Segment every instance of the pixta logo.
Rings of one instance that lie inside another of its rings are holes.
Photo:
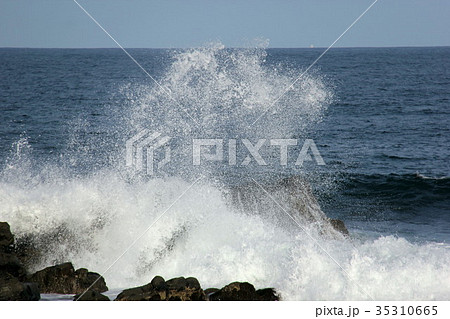
[[[229,139],[226,144],[223,139],[193,139],[193,165],[201,165],[202,161],[224,161],[224,143],[226,148],[228,160],[227,164],[231,166],[247,166],[254,160],[258,166],[267,166],[268,164],[260,153],[263,147],[268,146],[278,148],[279,152],[279,164],[282,166],[288,166],[288,148],[299,145],[298,139],[260,139],[253,143],[247,139],[235,140],[237,139]],[[314,158],[317,165],[326,165],[316,145],[312,139],[306,139],[303,144],[294,164],[295,166],[302,167],[305,161],[313,161],[311,154]],[[237,163],[237,151],[238,145],[244,148],[248,154],[241,163]]]
[[[162,134],[158,132],[151,133],[146,128],[126,141],[126,165],[129,167],[134,167],[136,171],[140,172],[146,170],[147,175],[153,175],[155,172],[155,168],[160,169],[165,165],[170,162],[170,157],[171,151],[168,143],[171,139],[171,137],[165,136],[161,136]],[[155,164],[155,152],[163,147],[164,154],[164,158]]]
[[[267,166],[271,164],[262,154],[264,154],[263,150],[268,147],[273,148],[272,152],[278,153],[279,157],[274,159],[282,166],[291,166],[302,167],[305,161],[315,161],[318,166],[326,165],[315,143],[312,139],[307,139],[302,143],[296,139],[259,139],[253,142],[248,139],[193,139],[191,143],[192,145],[192,165],[199,166],[208,162],[222,162],[224,165],[244,167],[252,163],[261,166]],[[136,171],[141,172],[145,171],[149,175],[153,175],[158,168],[158,170],[171,161],[171,150],[168,144],[172,138],[168,136],[164,136],[158,132],[151,133],[148,129],[144,129],[126,141],[126,165],[130,167],[134,167]],[[294,148],[297,154],[292,154],[293,150],[289,148]],[[289,163],[289,159],[295,159],[295,162]],[[241,157],[237,157],[239,148]]]

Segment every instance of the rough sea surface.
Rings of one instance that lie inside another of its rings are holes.
[[[324,49],[228,49],[217,43],[202,48],[185,50],[133,49],[129,51],[163,88],[156,84],[119,49],[0,49],[0,220],[9,222],[18,242],[26,241],[45,253],[31,261],[32,271],[67,260],[101,274],[141,235],[139,239],[105,275],[106,281],[112,291],[148,283],[154,276],[196,276],[204,288],[221,287],[233,281],[249,281],[258,288],[275,287],[284,300],[402,300],[449,300],[450,290],[450,48],[373,48],[331,49],[305,76],[298,78]],[[170,137],[171,161],[151,176],[126,165],[126,140],[145,129]],[[208,161],[203,158],[201,165],[193,165],[192,140],[205,139],[223,139],[224,161]],[[301,217],[322,215],[343,220],[352,235],[346,239],[323,235],[316,222]],[[289,210],[291,189],[280,188],[266,195],[260,188],[272,188],[280,179],[293,176],[305,181],[305,195],[298,197],[300,210]],[[306,160],[301,168],[294,163],[306,139],[313,139],[326,165]],[[248,165],[242,165],[248,154],[243,138],[255,145],[260,138],[265,140],[259,152],[267,165],[259,165],[251,156]],[[297,139],[298,145],[288,147],[287,165],[280,165],[280,147],[270,146],[270,139]],[[229,165],[229,140],[237,141],[236,165]],[[240,193],[254,195],[230,196],[237,188]],[[292,214],[300,227],[287,216],[285,210]],[[291,89],[284,92],[297,79]]]

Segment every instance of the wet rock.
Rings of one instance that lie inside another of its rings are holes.
[[[0,301],[36,301],[40,300],[40,294],[38,286],[36,283],[25,283],[21,282],[16,278],[10,275],[3,275],[0,279]]]
[[[93,291],[102,292],[104,292],[108,290],[108,288],[105,281],[103,277],[100,276],[100,274],[94,272],[90,272],[86,269],[85,268],[81,268],[75,271],[75,275],[78,281],[78,284],[83,291],[88,288]],[[89,287],[95,282],[95,283],[90,289]]]
[[[167,284],[164,279],[164,278],[160,276],[156,276],[152,279],[151,283],[152,287],[157,290],[161,291],[162,290],[166,290],[167,288]]]
[[[172,301],[205,301],[206,297],[203,290],[201,289],[185,287],[184,289],[180,290],[168,290],[168,293],[167,300]]]
[[[13,250],[14,238],[13,234],[11,233],[9,224],[5,222],[0,222],[0,276],[4,275],[9,274],[14,277],[22,279],[26,276],[26,271],[16,255]]]
[[[258,300],[254,286],[249,283],[245,282],[234,282],[229,284],[213,294],[209,295],[209,300],[214,301],[254,301]]]
[[[204,292],[201,288],[197,279],[192,277],[187,278],[181,277],[171,279],[166,282],[161,276],[156,276],[149,284],[142,286],[124,290],[119,294],[115,300],[120,301],[164,301],[162,300],[171,301],[198,301],[207,300]]]
[[[71,263],[65,263],[63,264],[49,267],[37,272],[29,277],[30,280],[38,283],[39,286],[42,293],[57,293],[64,294],[77,293],[81,293],[84,291],[77,291],[76,283],[74,279],[75,275],[75,271]]]
[[[280,299],[276,292],[273,288],[264,288],[266,289],[262,289],[256,290],[257,301],[279,301]]]
[[[208,300],[213,301],[278,301],[279,297],[273,288],[268,288],[256,290],[253,285],[247,282],[234,282],[219,290],[211,291],[208,288]]]
[[[209,296],[215,293],[221,289],[215,288],[207,288],[209,289],[205,289],[204,292],[206,296],[206,298],[209,302],[209,299],[210,301]]]
[[[9,274],[12,276],[22,280],[22,279],[26,278],[26,271],[25,269],[15,254],[11,253],[0,252],[0,276],[2,276],[2,274]]]
[[[142,286],[132,288],[124,290],[116,297],[115,301],[139,301],[160,300],[164,300],[166,297],[166,293],[165,282],[157,281],[160,285],[158,289],[153,286],[152,283]],[[162,278],[161,276],[157,279]]]
[[[29,276],[29,280],[38,284],[42,293],[78,294],[82,293],[88,288],[94,291],[101,292],[107,291],[108,289],[104,280],[99,274],[90,272],[86,269],[82,268],[76,271],[70,262],[50,267],[48,267]],[[95,282],[94,286],[90,287],[94,282]]]
[[[87,291],[87,292],[80,294],[75,295],[73,300],[76,301],[110,301],[110,299],[106,296],[96,291],[90,290]]]
[[[206,297],[204,292],[201,288],[199,281],[193,277],[189,277],[185,279],[184,277],[179,277],[167,281],[167,295],[166,300],[192,301],[205,301]]]
[[[40,293],[39,288],[37,283],[34,283],[26,282],[22,284],[24,288],[24,289],[22,293],[22,296],[26,297],[24,299],[28,301],[39,301],[40,299]]]
[[[167,281],[166,283],[168,287],[169,290],[175,290],[180,291],[185,289],[187,285],[187,282],[185,278],[183,277],[177,277],[179,278],[174,278]]]
[[[8,223],[4,222],[0,222],[0,251],[5,251],[12,246],[14,242],[14,238],[13,235],[10,230],[10,226]]]
[[[349,232],[344,223],[342,220],[334,219],[330,219],[330,222],[333,228],[343,234],[347,236],[349,236]]]
[[[37,284],[34,283],[24,282],[26,278],[26,271],[22,264],[14,252],[13,248],[14,242],[14,237],[10,230],[9,224],[5,222],[0,222],[0,300],[4,300],[13,301],[17,300],[24,301],[34,301],[40,299],[40,293]]]
[[[188,288],[197,289],[201,289],[201,286],[199,282],[196,278],[192,277],[188,277],[187,279],[186,277],[186,287]]]

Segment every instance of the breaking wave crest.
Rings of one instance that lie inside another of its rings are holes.
[[[220,287],[232,281],[250,281],[257,287],[275,287],[286,300],[304,300],[327,299],[333,300],[368,299],[367,293],[376,299],[393,300],[406,299],[425,300],[445,300],[449,298],[450,258],[450,247],[434,243],[412,244],[401,238],[391,236],[374,239],[336,239],[324,237],[316,228],[303,224],[304,228],[316,239],[317,243],[297,227],[272,219],[263,208],[253,207],[250,213],[234,209],[217,188],[203,183],[196,184],[155,223],[158,218],[190,184],[178,178],[157,179],[131,185],[109,171],[86,178],[42,184],[29,190],[4,183],[0,184],[1,217],[10,223],[19,243],[32,242],[30,251],[36,250],[36,255],[31,254],[33,270],[70,259],[76,266],[102,271],[112,264],[147,227],[154,224],[105,276],[111,288],[121,288],[148,283],[155,274],[170,278],[178,276],[196,276],[205,287]],[[342,271],[318,245],[328,251],[350,276],[350,281]],[[282,218],[283,211],[271,212]]]

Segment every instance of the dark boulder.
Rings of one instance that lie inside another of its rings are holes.
[[[156,288],[150,283],[143,286],[136,287],[123,290],[116,298],[115,301],[137,301],[160,300],[165,300],[166,296],[165,280],[163,284],[159,281],[160,287]],[[158,277],[161,278],[163,277]]]
[[[214,301],[257,301],[256,291],[253,285],[249,283],[245,282],[233,282],[214,293],[209,296],[209,300]]]
[[[234,282],[219,290],[208,295],[208,299],[211,301],[275,301],[280,300],[274,289],[270,288],[255,290],[254,286],[247,282]]]
[[[39,287],[37,283],[25,282],[26,283],[22,283],[24,289],[22,295],[26,301],[39,301],[40,299],[40,292]]]
[[[0,251],[5,251],[12,246],[14,242],[14,238],[13,235],[10,230],[10,226],[8,223],[4,222],[0,222]]]
[[[10,230],[9,224],[4,222],[0,222],[0,300],[16,301],[33,301],[41,299],[37,283],[26,282],[26,271],[22,264],[14,252],[13,246],[14,244],[14,237]]]
[[[201,289],[201,286],[199,282],[196,278],[192,277],[188,277],[187,279],[186,277],[186,287],[188,288],[197,289]]]
[[[257,301],[279,301],[280,299],[276,292],[273,288],[264,288],[266,289],[262,289],[256,290]]]
[[[24,283],[19,281],[19,279],[9,274],[4,273],[0,278],[0,301],[36,301],[40,300],[40,294],[38,286],[36,283]]]
[[[167,300],[172,301],[205,301],[206,297],[204,291],[200,288],[191,288],[187,286],[183,289],[179,290],[168,290]]]
[[[191,277],[189,278],[180,277],[171,279],[166,281],[161,277],[157,275],[149,284],[142,286],[124,290],[117,296],[116,301],[164,301],[162,300],[171,301],[199,301],[206,300],[205,294],[201,288],[197,279]]]
[[[187,282],[185,278],[183,277],[177,277],[179,278],[174,278],[169,280],[166,282],[168,289],[172,290],[176,290],[179,291],[184,290],[187,286]]]
[[[343,234],[347,236],[349,236],[349,232],[344,223],[342,220],[334,219],[330,219],[330,222],[333,228]]]
[[[86,269],[85,268],[81,268],[75,271],[75,273],[76,279],[77,277],[79,287],[84,290],[88,288],[93,291],[102,292],[104,292],[108,290],[108,288],[105,281],[103,277],[100,276],[100,274],[94,272],[90,272]],[[89,287],[93,284],[95,284],[91,287]]]
[[[108,290],[103,277],[96,273],[90,272],[86,269],[82,268],[75,271],[74,267],[70,262],[46,268],[37,272],[29,277],[29,281],[36,282],[39,286],[42,293],[78,294],[82,293],[87,289],[99,292],[103,292]],[[93,283],[94,285],[90,287]]]
[[[156,276],[152,279],[151,283],[152,287],[157,290],[159,291],[166,290],[167,288],[167,284],[164,279],[164,278],[160,276]]]
[[[110,301],[110,299],[106,296],[96,291],[90,290],[89,290],[84,293],[75,295],[74,297],[74,301]]]
[[[22,279],[26,276],[26,271],[25,269],[14,252],[12,248],[14,241],[14,237],[10,230],[9,224],[5,222],[0,222],[0,277],[4,276],[7,274],[17,278]]]
[[[4,274],[8,274],[21,280],[25,278],[26,278],[26,271],[25,269],[15,254],[12,253],[0,252],[0,276],[1,278]]]

